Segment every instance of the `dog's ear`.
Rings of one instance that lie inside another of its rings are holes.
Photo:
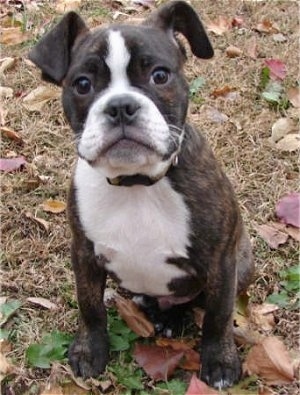
[[[213,49],[204,28],[196,12],[189,4],[184,1],[172,1],[160,7],[157,11],[153,12],[145,22],[148,25],[154,25],[174,35],[174,33],[179,32],[185,36],[189,43],[193,54],[199,58],[208,59],[214,55]]]
[[[45,35],[29,53],[28,58],[41,69],[43,78],[60,85],[67,72],[70,62],[72,48],[77,37],[82,34],[88,32],[88,29],[79,15],[74,12],[68,12],[56,26]]]

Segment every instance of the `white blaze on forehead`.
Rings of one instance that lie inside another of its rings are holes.
[[[126,46],[124,38],[120,31],[110,31],[108,35],[108,54],[105,61],[110,70],[111,78],[110,87],[120,90],[128,87],[129,83],[127,75],[127,67],[129,63],[130,59],[130,54]]]

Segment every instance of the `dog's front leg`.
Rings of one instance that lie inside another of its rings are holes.
[[[201,371],[201,379],[205,381],[210,385],[219,389],[225,387],[229,387],[239,380],[241,373],[241,365],[233,337],[233,313],[236,289],[235,268],[234,269],[235,259],[232,254],[231,256],[219,257],[217,265],[209,272],[208,279],[208,286],[206,294],[206,311],[203,326],[203,330],[201,352],[201,360],[202,364]]]
[[[71,345],[69,351],[69,362],[75,374],[84,378],[97,376],[104,370],[108,361],[109,353],[109,346],[107,330],[107,323],[106,310],[103,301],[103,296],[106,279],[106,273],[95,257],[92,243],[85,238],[78,239],[74,238],[72,248],[72,263],[76,278],[77,296],[80,313],[79,320],[79,328],[74,341]]]

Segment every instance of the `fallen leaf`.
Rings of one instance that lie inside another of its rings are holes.
[[[300,149],[300,134],[296,133],[290,133],[284,137],[279,141],[275,144],[275,146],[278,150],[283,151],[291,152],[296,151]]]
[[[254,228],[262,239],[268,244],[270,248],[276,249],[282,244],[286,243],[288,236],[286,233],[282,232],[270,224],[265,224],[259,225],[255,224]]]
[[[232,19],[231,24],[233,27],[237,27],[239,28],[243,26],[244,24],[244,20],[243,18],[239,16],[236,16]]]
[[[71,11],[75,11],[79,8],[81,4],[81,0],[58,0],[56,1],[55,10],[59,13],[66,13]]]
[[[185,394],[186,395],[217,395],[220,393],[210,387],[205,383],[197,378],[196,374],[193,374],[187,390]]]
[[[204,105],[203,107],[202,105],[201,111],[202,111],[207,114],[208,118],[212,121],[218,123],[223,123],[227,121],[229,119],[227,115],[221,112],[216,108],[211,106]]]
[[[49,222],[48,222],[42,218],[37,217],[32,214],[33,213],[27,212],[26,211],[25,216],[30,219],[34,222],[38,224],[40,226],[45,230],[48,232],[50,228],[50,226]]]
[[[3,75],[5,71],[11,68],[16,64],[17,58],[9,57],[5,57],[1,59],[0,60],[0,75],[4,76]]]
[[[288,89],[287,94],[288,99],[294,107],[299,108],[300,108],[300,87],[293,87]]]
[[[264,303],[262,304],[252,304],[248,306],[248,312],[250,321],[256,325],[261,329],[265,331],[269,331],[273,329],[275,325],[275,321],[274,312],[278,310],[279,308],[277,305],[268,303]]]
[[[192,348],[196,346],[196,341],[192,339],[193,340],[181,339],[180,340],[169,338],[160,338],[156,339],[156,344],[161,347],[170,347],[175,350],[177,350],[184,351],[194,349]]]
[[[228,95],[230,93],[235,91],[235,89],[231,88],[227,85],[221,88],[218,88],[211,92],[211,96],[213,96],[215,98],[220,97],[224,97],[225,99]]]
[[[123,298],[119,296],[115,298],[115,300],[118,311],[120,315],[124,320],[127,324],[130,329],[138,335],[142,337],[150,337],[154,335],[154,327],[152,323],[147,319],[145,315],[132,300]]]
[[[2,352],[0,352],[0,384],[4,378],[9,374],[14,372],[14,366],[10,363]]]
[[[39,86],[23,98],[23,104],[25,108],[29,111],[41,111],[42,107],[48,102],[52,100],[54,100],[60,97],[60,93],[58,89],[48,86]]]
[[[226,51],[226,55],[230,58],[240,57],[243,53],[243,51],[239,48],[235,46],[229,46],[228,48],[227,46],[225,53]]]
[[[285,36],[281,33],[277,33],[272,35],[272,39],[276,42],[278,42],[282,43],[287,41],[287,37]]]
[[[12,158],[1,158],[0,161],[0,171],[10,172],[18,170],[23,168],[22,167],[26,164],[26,161],[24,157],[23,156]]]
[[[231,21],[227,18],[223,16],[219,16],[216,20],[212,21],[209,21],[206,26],[207,27],[207,31],[210,31],[219,36],[223,35],[225,33],[230,30],[232,26]]]
[[[295,227],[300,229],[300,218],[299,214],[300,206],[300,193],[296,192],[293,192],[284,196],[277,202],[276,207],[276,214],[279,219],[284,223]]]
[[[245,48],[245,52],[249,57],[253,59],[257,59],[258,54],[257,47],[257,41],[255,36],[252,36],[247,42],[246,40]]]
[[[154,344],[150,345],[136,343],[134,348],[133,355],[135,359],[139,366],[143,368],[147,375],[151,377],[154,381],[163,380],[167,381],[169,377],[173,374],[174,370],[178,367],[181,360],[184,354],[184,351],[175,350],[170,347],[161,347]]]
[[[289,118],[283,117],[285,118],[280,118],[272,125],[272,129],[271,140],[275,143],[295,129],[294,122]]]
[[[235,342],[239,345],[254,345],[260,342],[261,341],[263,336],[258,332],[253,330],[247,325],[244,325],[236,327],[234,325],[233,330],[233,334]]]
[[[285,229],[285,230],[289,235],[291,237],[295,240],[299,242],[300,242],[300,229],[295,227],[289,226],[288,225]]]
[[[23,30],[19,27],[11,27],[7,28],[3,28],[1,29],[0,40],[0,44],[9,45],[15,45],[20,44],[28,40],[29,40],[30,36],[27,32],[21,31]]]
[[[9,87],[6,87],[0,86],[0,98],[6,98],[4,99],[11,98],[13,97],[13,89]]]
[[[27,300],[29,302],[43,307],[50,310],[55,310],[59,307],[58,306],[47,299],[46,298],[38,297],[28,297]]]
[[[274,33],[278,33],[279,31],[279,29],[276,23],[271,22],[269,19],[265,18],[259,23],[258,23],[255,29],[256,30],[262,33],[272,34]]]
[[[181,362],[180,363],[180,368],[185,370],[192,371],[199,371],[200,369],[200,353],[192,349],[189,349],[184,352],[184,356]]]
[[[276,79],[282,80],[285,78],[287,71],[285,63],[278,59],[266,59],[265,62],[264,62],[269,69],[270,71],[270,78],[274,80],[278,80]]]
[[[7,137],[12,140],[16,141],[18,143],[22,144],[24,142],[22,138],[19,133],[7,127],[3,126],[0,127],[1,134],[5,135]]]
[[[44,211],[49,212],[56,214],[64,212],[66,208],[66,203],[61,201],[49,199],[45,201],[44,201],[41,206]]]
[[[271,385],[281,385],[291,383],[294,378],[293,366],[285,346],[277,337],[267,337],[262,340],[262,342],[252,347],[246,358],[245,364],[245,368],[248,374],[256,374],[266,380],[267,383]]]
[[[7,110],[4,110],[0,102],[0,125],[3,126],[5,125],[6,121],[6,119],[5,119],[8,112]],[[1,93],[0,96],[1,98]]]
[[[269,389],[264,386],[263,387],[259,387],[258,391],[258,395],[275,395],[275,393]]]

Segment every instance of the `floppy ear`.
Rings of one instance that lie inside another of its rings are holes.
[[[81,34],[88,32],[88,29],[79,15],[74,12],[68,12],[56,26],[45,35],[29,53],[28,58],[41,69],[43,78],[51,81],[59,85],[62,81],[67,72],[70,62],[71,50],[77,37]]]
[[[152,13],[145,23],[146,24],[154,25],[174,35],[174,33],[179,32],[185,36],[189,43],[193,54],[199,58],[208,59],[212,57],[214,53],[213,49],[203,26],[197,14],[189,4],[183,1],[172,1],[160,7],[156,12]]]

